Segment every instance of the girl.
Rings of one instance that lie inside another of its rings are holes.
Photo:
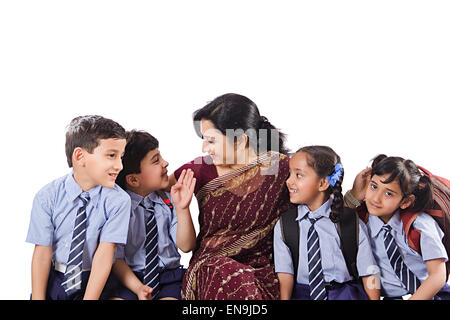
[[[297,219],[300,232],[298,271],[294,272],[291,253],[288,247],[284,242],[282,236],[280,221],[276,224],[274,234],[275,269],[280,283],[281,299],[313,300],[366,299],[379,299],[379,292],[371,282],[375,279],[371,276],[376,273],[375,264],[368,239],[365,225],[359,219],[359,243],[357,257],[357,269],[364,282],[364,290],[358,279],[353,279],[348,270],[341,249],[340,239],[337,229],[337,224],[343,211],[343,197],[341,191],[343,176],[343,170],[339,156],[330,148],[325,146],[310,146],[299,149],[290,160],[289,165],[290,175],[286,182],[290,195],[290,201],[298,206],[298,212]],[[292,276],[296,273],[297,277]]]
[[[353,203],[365,199],[365,203],[357,209],[367,216],[367,227],[375,258],[381,270],[381,293],[385,300],[390,299],[402,299],[403,295],[412,294],[411,299],[443,299],[448,300],[450,296],[450,288],[446,282],[446,268],[445,263],[448,258],[442,239],[444,234],[432,217],[422,211],[432,203],[432,186],[429,178],[421,174],[414,162],[400,157],[388,157],[384,155],[379,155],[373,160],[372,167],[363,171],[356,177],[354,185],[349,195]],[[409,245],[404,232],[401,214],[408,212],[421,212],[411,226],[421,232],[420,240],[421,254],[412,249]]]

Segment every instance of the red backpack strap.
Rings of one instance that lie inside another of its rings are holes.
[[[365,203],[363,203],[355,209],[360,219],[366,224],[367,224],[369,216],[369,214],[366,206]]]
[[[403,226],[403,227],[409,246],[421,255],[420,242],[421,231],[414,228],[412,226],[413,223],[419,214],[418,212],[404,212],[400,214],[400,216]]]

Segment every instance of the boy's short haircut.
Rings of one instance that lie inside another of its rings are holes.
[[[147,155],[147,153],[158,148],[159,147],[159,143],[157,139],[147,132],[138,130],[133,130],[126,133],[127,139],[127,143],[125,149],[124,155],[122,159],[123,168],[117,177],[116,182],[122,189],[126,190],[126,176],[130,174],[139,174],[141,171],[141,162],[143,158]]]
[[[66,136],[65,149],[67,160],[69,167],[73,167],[72,159],[73,151],[78,147],[85,149],[89,152],[92,153],[95,148],[99,145],[100,139],[108,139],[112,138],[121,139],[126,139],[126,131],[121,125],[114,121],[98,115],[88,115],[84,116],[80,116],[73,119],[67,127]]]

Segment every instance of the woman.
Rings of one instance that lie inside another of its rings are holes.
[[[279,284],[274,272],[272,252],[273,253],[272,230],[280,214],[290,208],[289,195],[285,183],[289,173],[289,160],[284,144],[284,136],[264,117],[260,116],[257,106],[248,98],[235,94],[224,94],[194,113],[194,126],[199,136],[204,140],[202,150],[209,156],[200,157],[181,167],[170,177],[171,185],[175,184],[183,169],[191,168],[197,181],[195,191],[199,207],[199,222],[200,228],[195,249],[183,281],[182,299],[279,299]]]

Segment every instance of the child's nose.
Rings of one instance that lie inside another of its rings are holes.
[[[122,159],[118,159],[115,163],[114,165],[114,169],[119,170],[117,171],[121,171],[123,168]]]
[[[373,201],[374,199],[374,202],[380,203],[382,198],[382,193],[383,195],[382,191],[377,191],[374,196]]]

